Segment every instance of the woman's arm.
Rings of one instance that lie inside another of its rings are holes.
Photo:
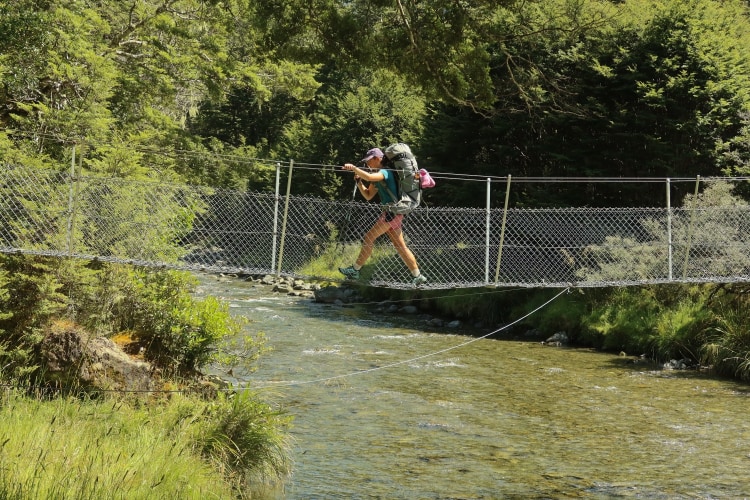
[[[345,164],[342,169],[353,171],[355,175],[355,181],[362,196],[369,201],[378,193],[378,189],[374,183],[384,179],[383,173],[379,171],[373,172],[369,172],[359,168],[352,164]],[[362,180],[364,180],[370,182],[366,187]]]
[[[362,169],[352,164],[345,164],[342,168],[345,170],[349,170],[354,172],[355,176],[365,180],[369,182],[376,182],[384,180],[384,176],[381,171],[371,172]]]

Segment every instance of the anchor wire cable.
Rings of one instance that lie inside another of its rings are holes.
[[[270,384],[261,387],[255,386],[251,388],[254,390],[260,390],[291,386],[306,385],[318,383],[324,383],[339,379],[347,378],[355,376],[382,370],[409,363],[437,355],[457,349],[486,338],[492,335],[502,331],[524,320],[542,309],[562,295],[569,292],[570,288],[566,288],[550,299],[525,315],[499,328],[479,337],[475,337],[468,341],[443,349],[434,352],[372,368],[338,375],[305,381],[283,382],[276,383],[269,381],[255,381],[257,382]],[[239,387],[235,390],[248,390],[248,387]]]

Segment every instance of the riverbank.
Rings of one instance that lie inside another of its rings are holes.
[[[750,378],[750,290],[746,284],[670,284],[646,286],[571,289],[537,313],[518,323],[503,333],[506,338],[548,338],[563,332],[572,345],[592,348],[633,358],[650,360],[667,368],[685,367],[747,382]],[[479,289],[444,292],[436,296],[420,291],[415,296],[423,309],[454,320],[464,320],[490,328],[509,324],[548,301],[559,289],[494,290]],[[379,300],[389,297],[402,300],[405,292],[391,293],[382,289],[371,289],[366,292],[367,298]]]
[[[85,262],[16,255],[0,255],[0,328],[4,336],[0,352],[0,414],[0,498],[174,498],[176,491],[181,498],[251,498],[259,490],[282,483],[291,473],[289,434],[290,417],[250,390],[229,391],[220,380],[202,376],[204,367],[241,362],[249,370],[265,350],[262,335],[243,331],[245,320],[231,315],[227,304],[212,296],[197,298],[194,294],[198,281],[191,273],[97,263],[89,268]]]
[[[510,339],[544,341],[564,337],[569,345],[592,348],[621,355],[634,360],[646,360],[670,369],[695,369],[743,381],[750,381],[750,297],[747,284],[669,284],[645,286],[570,289],[558,299],[523,321],[515,322],[559,293],[560,289],[515,289],[397,290],[364,286],[356,283],[345,282],[338,284],[314,284],[307,296],[318,301],[342,306],[365,302],[382,313],[418,314],[428,327],[447,327],[481,330],[503,329],[495,336]]]

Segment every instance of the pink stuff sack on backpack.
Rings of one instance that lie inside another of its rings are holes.
[[[435,186],[435,182],[426,169],[423,168],[419,170],[420,180],[420,184],[421,188],[425,189],[427,188],[431,188]]]

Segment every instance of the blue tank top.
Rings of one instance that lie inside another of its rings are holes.
[[[380,197],[380,203],[383,205],[395,202],[394,198],[393,200],[388,190],[397,196],[397,185],[394,171],[383,169],[379,171],[382,172],[384,176],[383,181],[378,181],[376,184],[378,189],[378,193]],[[387,185],[388,189],[384,187]]]

